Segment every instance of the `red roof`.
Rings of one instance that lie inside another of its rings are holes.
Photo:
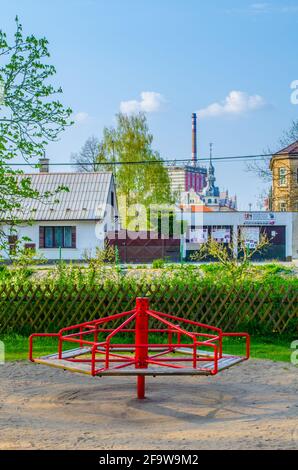
[[[192,212],[213,212],[215,211],[211,208],[200,204],[183,205],[183,204],[179,207],[185,211]]]
[[[298,157],[298,141],[296,141],[285,148],[275,153],[274,156],[277,155],[282,155],[286,154],[293,155],[297,155]]]

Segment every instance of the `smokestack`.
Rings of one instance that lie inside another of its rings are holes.
[[[197,162],[197,117],[196,113],[192,113],[192,165],[195,166],[196,166]]]
[[[39,172],[42,173],[49,173],[49,159],[44,157],[39,159]]]

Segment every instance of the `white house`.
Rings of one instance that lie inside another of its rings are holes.
[[[114,179],[112,173],[108,172],[80,173],[47,173],[47,165],[40,168],[44,171],[39,173],[21,175],[20,178],[31,177],[32,186],[42,195],[47,192],[53,193],[50,198],[41,198],[24,200],[22,207],[15,215],[22,222],[17,225],[17,234],[9,235],[9,219],[2,226],[7,235],[12,250],[17,237],[20,241],[24,237],[30,238],[30,242],[26,242],[25,245],[42,253],[46,259],[51,260],[63,259],[68,260],[82,260],[85,253],[94,254],[97,247],[103,247],[105,236],[108,231],[117,230],[119,225],[119,219]],[[58,187],[64,187],[68,189],[54,193]],[[8,253],[1,253],[6,258],[10,257]]]

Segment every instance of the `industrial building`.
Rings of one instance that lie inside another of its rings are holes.
[[[210,144],[210,158],[208,170],[205,166],[199,164],[197,146],[197,116],[194,112],[192,115],[192,151],[191,164],[183,166],[172,165],[168,167],[168,172],[170,179],[172,192],[177,203],[181,203],[187,197],[187,193],[193,194],[197,194],[199,198],[205,206],[211,207],[215,210],[237,210],[237,196],[230,198],[228,191],[221,192],[219,188],[215,184],[216,179],[214,166],[212,162],[212,144]]]

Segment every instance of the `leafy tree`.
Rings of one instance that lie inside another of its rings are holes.
[[[153,137],[149,130],[145,114],[141,113],[129,116],[120,113],[116,116],[117,120],[116,128],[105,128],[103,135],[103,150],[106,152],[107,160],[111,162],[117,183],[118,192],[126,197],[127,205],[136,204],[142,204],[149,208],[149,204],[167,203],[171,202],[170,182],[168,173],[158,152],[152,149]],[[119,162],[124,165],[113,165],[114,162]]]
[[[55,95],[62,94],[61,88],[57,88],[47,81],[56,74],[55,67],[46,63],[49,57],[48,42],[45,38],[37,39],[34,35],[24,36],[22,26],[16,17],[16,30],[13,41],[9,42],[5,33],[0,30],[0,139],[0,217],[10,221],[12,229],[18,222],[16,214],[22,206],[22,201],[27,198],[48,198],[49,194],[40,195],[31,185],[30,178],[21,177],[22,171],[12,169],[9,164],[12,159],[22,158],[28,162],[33,158],[43,156],[48,142],[57,140],[61,132],[71,123],[69,119],[72,111],[61,104]],[[0,250],[6,246],[5,234],[0,229]]]
[[[130,226],[130,220],[134,218],[133,207],[141,205],[146,209],[151,205],[172,203],[172,197],[168,173],[158,152],[152,149],[153,136],[149,131],[147,120],[144,113],[129,116],[119,113],[116,117],[116,127],[104,128],[102,143],[93,137],[88,139],[79,153],[72,156],[74,161],[82,164],[77,167],[82,171],[94,171],[105,170],[112,171],[115,177],[122,222],[126,226]],[[147,228],[147,218],[146,211],[139,228]]]

